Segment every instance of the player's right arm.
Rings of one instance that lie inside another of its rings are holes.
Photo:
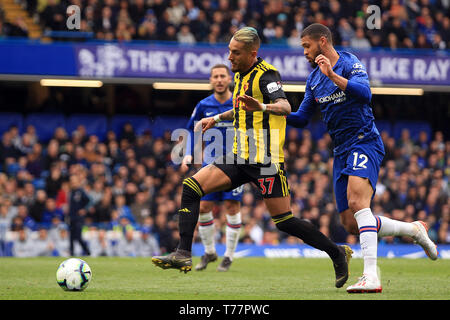
[[[191,164],[193,159],[192,155],[194,151],[194,135],[193,131],[195,131],[194,127],[194,123],[197,121],[201,121],[202,116],[203,118],[203,113],[202,108],[200,103],[198,103],[194,109],[194,110],[186,126],[186,127],[190,132],[190,139],[186,142],[190,145],[190,149],[187,145],[186,148],[186,154],[182,161],[180,168],[183,173],[188,171],[189,169],[189,164]]]
[[[311,90],[309,81],[307,81],[305,89],[305,95],[303,100],[297,111],[289,114],[286,118],[288,125],[299,128],[304,128],[308,123],[314,112],[316,103],[315,102],[314,97]]]
[[[322,54],[317,57],[315,61],[319,66],[322,73],[324,74],[339,87],[342,91],[363,103],[370,103],[371,99],[371,91],[368,76],[364,66],[362,64],[355,56],[351,61],[350,59],[347,68],[345,69],[351,69],[346,72],[348,75],[344,77],[337,74],[333,71],[330,60]]]
[[[235,110],[231,109],[227,111],[217,115],[213,117],[204,118],[199,121],[196,125],[194,129],[194,131],[198,131],[202,130],[202,134],[203,133],[207,130],[215,126],[216,123],[222,121],[230,121],[234,120],[234,111]]]

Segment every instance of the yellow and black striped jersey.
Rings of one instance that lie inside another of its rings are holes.
[[[284,153],[283,149],[285,137],[286,125],[286,117],[267,113],[262,111],[254,112],[247,112],[241,108],[241,102],[237,102],[237,97],[245,94],[253,97],[263,103],[267,104],[272,103],[279,98],[287,98],[282,88],[280,76],[276,68],[266,62],[259,57],[258,60],[249,70],[244,73],[236,73],[234,77],[233,105],[234,109],[234,120],[233,124],[235,133],[233,147],[233,153],[251,163],[263,164],[284,162]]]

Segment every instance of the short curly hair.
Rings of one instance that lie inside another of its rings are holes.
[[[301,34],[301,38],[307,36],[315,40],[316,40],[320,39],[323,35],[328,41],[328,42],[332,44],[333,42],[332,38],[332,34],[329,28],[326,26],[319,23],[313,23],[304,29]]]

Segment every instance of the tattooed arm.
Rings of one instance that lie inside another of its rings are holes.
[[[242,108],[247,111],[252,112],[257,111],[261,111],[277,115],[289,115],[291,112],[291,108],[290,104],[287,99],[283,98],[277,98],[274,103],[268,104],[262,104],[256,99],[252,97],[247,95],[243,95],[236,98],[243,103]]]
[[[266,107],[266,112],[269,113],[277,115],[289,115],[291,112],[291,106],[288,100],[283,98],[279,98],[272,104],[267,104]]]

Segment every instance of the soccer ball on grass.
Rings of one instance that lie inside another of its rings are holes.
[[[88,264],[84,261],[80,259],[76,258],[70,258],[61,263],[58,268],[56,274],[56,280],[58,284],[63,290],[68,291],[81,291],[86,289],[92,277],[92,273],[90,268]]]

